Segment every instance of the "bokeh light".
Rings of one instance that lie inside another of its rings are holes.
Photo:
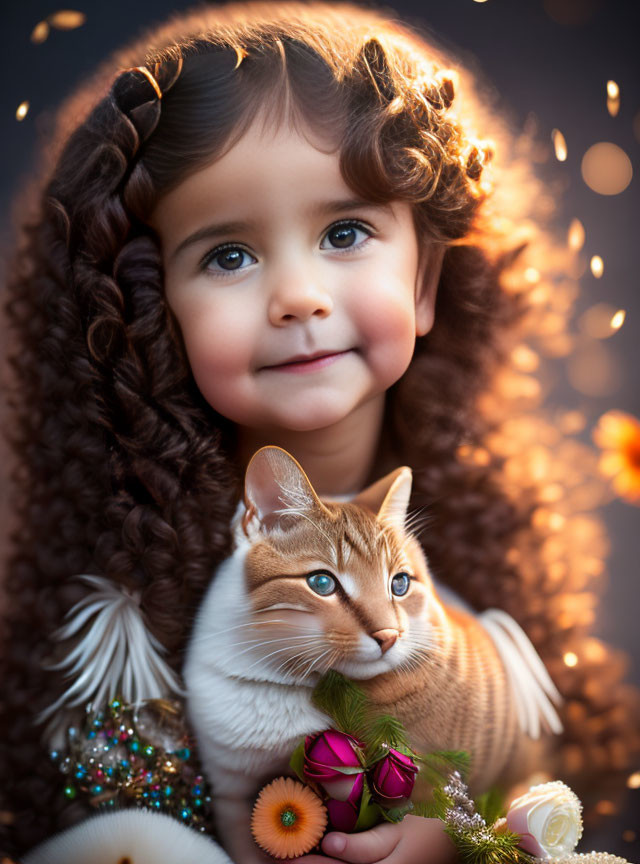
[[[614,81],[610,79],[607,83],[607,108],[610,115],[615,117],[619,113],[620,105],[620,92],[618,84]]]
[[[598,6],[598,0],[544,0],[544,8],[549,17],[558,24],[569,27],[575,27],[583,25],[591,19],[597,10]]]
[[[610,142],[600,142],[591,146],[583,156],[581,167],[583,180],[593,191],[603,195],[613,195],[618,194],[626,189],[631,181],[633,173],[631,161],[625,151],[617,145]]]
[[[618,391],[621,383],[621,373],[619,364],[610,351],[599,341],[593,340],[577,348],[567,361],[567,374],[572,387],[585,396],[596,397],[608,396]]]
[[[640,771],[636,771],[630,775],[627,779],[627,784],[628,788],[635,789],[640,789]]]
[[[620,329],[624,323],[626,316],[625,310],[620,309],[613,315],[610,323],[613,330],[616,331]]]
[[[573,652],[566,652],[563,657],[563,660],[566,666],[570,667],[574,667],[578,664],[578,659],[577,655]]]
[[[568,153],[567,148],[566,141],[562,133],[557,129],[552,130],[552,137],[555,155],[558,161],[566,161]]]
[[[18,107],[16,111],[16,118],[18,121],[22,121],[28,113],[29,107],[29,101],[23,101]]]
[[[607,109],[609,114],[613,117],[617,116],[619,112],[620,106],[620,100],[618,99],[607,98]]]
[[[610,304],[602,302],[594,305],[587,309],[578,319],[577,324],[580,331],[592,339],[605,339],[610,337],[621,327],[624,320],[624,310],[620,310]]]
[[[585,240],[585,229],[580,219],[574,218],[569,226],[568,235],[568,239],[567,241],[570,249],[574,251],[578,251],[583,247]]]
[[[43,20],[36,25],[33,30],[30,37],[31,41],[35,44],[40,44],[47,40],[50,30],[47,20]]]
[[[593,255],[590,261],[590,268],[592,273],[595,278],[601,278],[603,274],[604,270],[604,263],[602,257],[598,255]]]
[[[75,29],[83,25],[86,20],[86,15],[80,11],[68,9],[63,9],[55,12],[48,16],[47,20],[52,27],[63,30],[70,30]]]
[[[619,88],[616,82],[610,79],[607,83],[607,92],[608,98],[613,99],[618,99],[620,94]]]

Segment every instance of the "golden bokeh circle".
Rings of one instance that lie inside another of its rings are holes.
[[[625,151],[616,144],[609,142],[600,142],[591,146],[583,156],[581,167],[583,180],[593,191],[603,195],[613,195],[618,194],[626,189],[631,181],[633,173],[631,161]]]

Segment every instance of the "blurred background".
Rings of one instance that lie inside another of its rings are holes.
[[[480,77],[514,130],[532,130],[540,144],[535,150],[540,176],[549,183],[556,201],[555,226],[580,253],[583,269],[573,328],[576,335],[573,353],[555,362],[547,401],[577,418],[579,436],[588,443],[600,417],[613,409],[640,419],[640,285],[639,276],[640,66],[638,46],[638,3],[621,0],[399,0],[386,6],[432,36]],[[194,4],[177,0],[84,0],[70,9],[60,9],[53,0],[23,0],[2,6],[0,25],[4,36],[0,62],[0,99],[3,137],[0,170],[0,246],[3,252],[11,243],[11,200],[28,176],[40,142],[46,139],[57,107],[76,85],[115,49],[174,11]],[[614,419],[608,431],[615,437],[626,434],[627,450],[609,454],[612,471],[627,459],[626,487],[619,481],[604,511],[611,547],[608,578],[593,627],[594,634],[629,654],[628,680],[640,685],[640,543],[640,426]],[[601,826],[588,832],[580,848],[605,850],[640,862],[640,763],[627,779],[626,805],[621,809],[603,803]],[[10,519],[5,473],[0,473],[2,526]]]

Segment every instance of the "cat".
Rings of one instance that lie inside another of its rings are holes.
[[[184,670],[188,714],[213,793],[213,806],[220,840],[234,860],[243,864],[266,860],[241,826],[249,826],[251,807],[262,784],[287,771],[290,754],[303,737],[330,727],[332,722],[310,702],[311,691],[321,675],[331,668],[358,682],[373,705],[400,718],[416,752],[461,748],[472,754],[470,785],[475,793],[506,777],[512,764],[521,770],[543,725],[558,733],[562,727],[552,703],[561,699],[529,640],[513,619],[497,609],[476,615],[446,588],[436,588],[420,545],[405,525],[413,475],[408,467],[398,468],[349,501],[320,501],[299,463],[283,449],[267,446],[255,454],[246,471],[244,500],[234,518],[234,553],[219,566],[201,605],[187,649]]]

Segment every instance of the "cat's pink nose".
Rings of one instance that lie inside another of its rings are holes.
[[[379,645],[383,654],[387,652],[395,643],[399,635],[398,631],[394,629],[382,629],[371,634],[372,637]]]

